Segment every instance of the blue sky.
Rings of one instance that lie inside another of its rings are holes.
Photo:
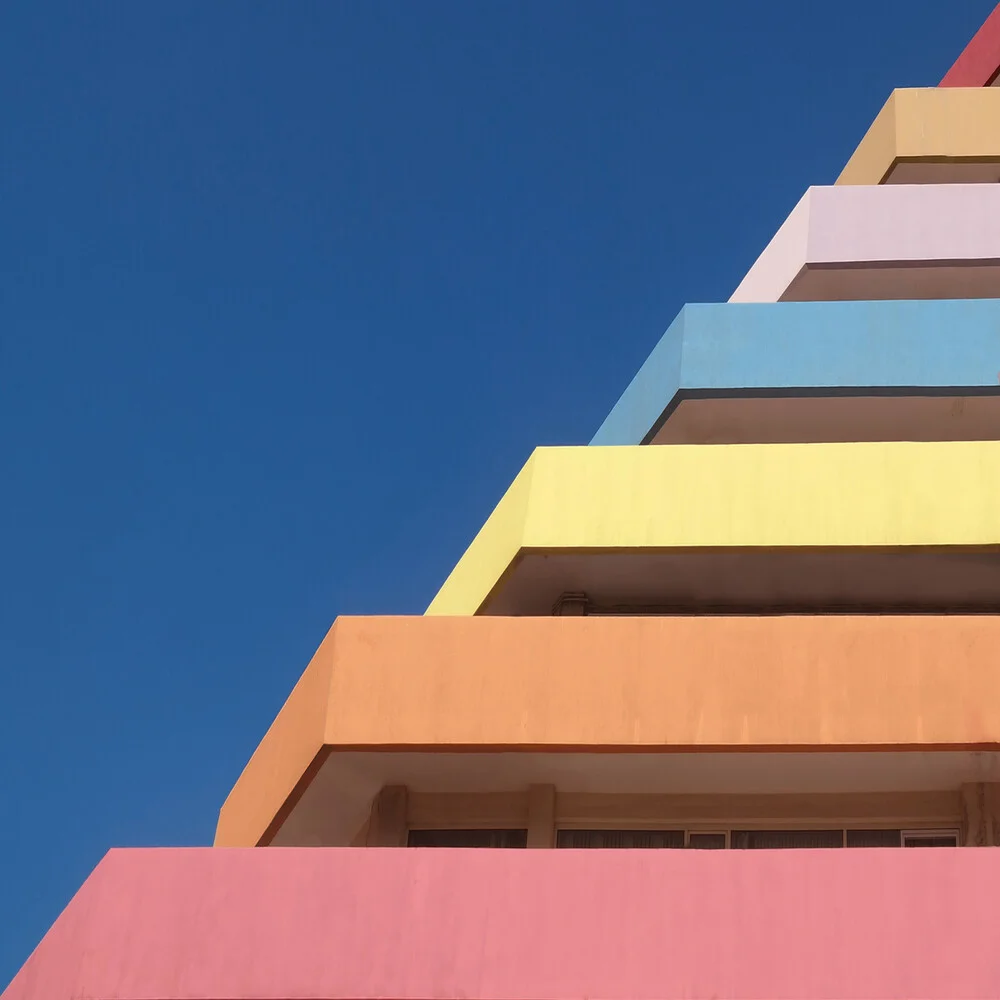
[[[9,0],[0,6],[0,700],[0,986],[6,982],[110,846],[209,844],[219,805],[331,622],[340,613],[420,613],[535,444],[585,444],[683,302],[725,300],[808,184],[832,182],[893,86],[934,85],[993,6],[992,0],[841,0],[834,11],[802,1],[586,2],[72,3]]]

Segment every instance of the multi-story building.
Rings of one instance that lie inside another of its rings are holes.
[[[336,620],[221,809],[214,849],[113,851],[102,861],[4,994],[4,998],[447,1000],[664,1000],[670,998],[1000,997],[996,896],[1000,889],[1000,851],[963,849],[1000,845],[1000,185],[1000,6],[937,88],[894,91],[833,187],[809,188],[726,304],[685,306],[587,447],[537,449],[422,616]]]

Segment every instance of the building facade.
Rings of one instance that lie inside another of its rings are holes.
[[[344,617],[335,622],[221,808],[214,848],[113,851],[102,861],[5,992],[4,1000],[104,997],[132,1000],[330,998],[334,1000],[663,1000],[667,998],[1000,997],[995,898],[1000,889],[1000,851],[963,849],[1000,846],[1000,185],[1000,6],[936,88],[893,91],[834,186],[809,188],[726,303],[684,307],[587,446],[536,449],[421,617]]]

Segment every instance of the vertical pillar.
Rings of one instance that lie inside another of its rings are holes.
[[[974,783],[963,785],[961,789],[963,822],[962,841],[965,846],[1000,846],[1000,783]]]
[[[528,815],[527,848],[551,848],[555,846],[555,805],[556,793],[554,785],[531,785],[528,791]]]
[[[384,786],[373,801],[366,843],[368,847],[405,847],[407,842],[407,786]]]
[[[987,783],[985,787],[984,800],[985,808],[988,818],[987,826],[988,842],[990,846],[1000,846],[1000,783]]]
[[[982,805],[979,798],[979,792],[980,786],[976,784],[962,784],[961,789],[962,827],[960,839],[963,846],[977,846],[977,840],[982,834]]]

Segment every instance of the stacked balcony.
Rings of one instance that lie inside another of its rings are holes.
[[[1000,88],[895,91],[834,187],[809,189],[726,304],[685,306],[586,448],[543,448],[532,455],[421,619],[340,620],[221,811],[219,844],[613,848],[935,847],[1000,843],[1000,690],[993,667],[1000,629],[1000,195]],[[317,716],[316,689],[329,703]]]
[[[809,188],[726,303],[685,305],[587,447],[536,449],[421,617],[342,617],[334,623],[220,810],[215,850],[113,852],[102,862],[4,995],[4,1000],[65,996],[471,1000],[663,1000],[670,997],[945,998],[1000,996],[992,902],[1000,886],[1000,851],[1000,832],[1000,86],[1000,6],[937,89],[894,91],[834,186]]]

